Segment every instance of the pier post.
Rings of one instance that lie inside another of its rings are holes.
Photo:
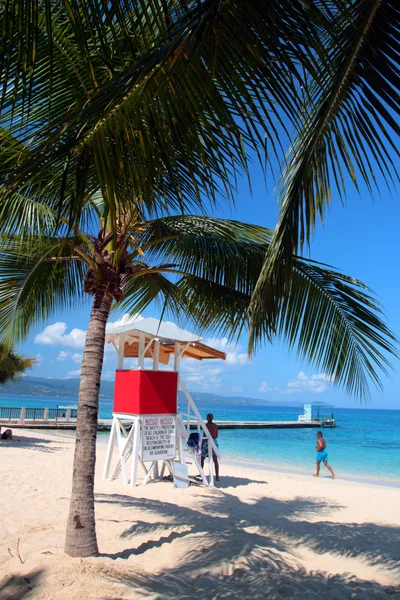
[[[70,421],[71,413],[71,408],[67,408],[66,413],[66,421]]]
[[[44,420],[47,421],[48,421],[49,415],[49,410],[50,409],[46,408],[44,410]]]
[[[25,407],[21,407],[20,414],[20,420],[23,421],[24,421],[25,417]]]

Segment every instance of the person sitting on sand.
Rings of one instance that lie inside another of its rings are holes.
[[[212,437],[216,446],[218,447],[218,440],[217,442],[218,434],[218,427],[213,421],[213,416],[210,412],[207,417],[206,416],[207,420],[206,426]],[[201,465],[203,469],[205,459],[208,455],[209,450],[208,447],[208,439],[203,437],[202,444],[202,450]],[[219,481],[219,467],[218,458],[213,449],[212,454],[215,469],[216,481]]]
[[[317,444],[316,449],[317,453],[316,468],[316,473],[313,477],[319,477],[320,470],[320,466],[321,460],[326,467],[332,474],[332,479],[334,479],[335,475],[332,468],[328,463],[328,454],[326,448],[326,444],[325,440],[321,431],[317,431]]]
[[[1,434],[0,439],[4,439],[5,440],[9,439],[12,440],[13,438],[12,430],[11,429],[7,429]]]

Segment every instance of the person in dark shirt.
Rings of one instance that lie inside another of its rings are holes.
[[[12,440],[13,438],[12,430],[11,429],[7,429],[1,434],[0,438],[5,440],[9,439]]]
[[[218,447],[218,440],[217,442],[218,434],[218,427],[213,421],[213,416],[210,412],[207,416],[207,421],[206,426],[216,446]],[[208,455],[209,450],[208,447],[208,439],[203,437],[202,444],[202,452],[201,465],[203,469],[205,459]],[[216,481],[219,481],[219,467],[218,458],[213,449],[212,454],[215,469]]]

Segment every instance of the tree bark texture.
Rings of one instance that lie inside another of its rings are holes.
[[[65,544],[65,552],[69,555],[75,557],[97,556],[98,550],[95,523],[94,496],[94,484],[99,393],[104,353],[106,323],[108,319],[113,299],[104,289],[100,289],[95,293],[86,339],[82,363],[79,393],[75,448],[73,470],[72,488]]]

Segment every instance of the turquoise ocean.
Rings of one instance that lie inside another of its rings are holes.
[[[330,463],[339,476],[354,479],[366,480],[400,485],[400,410],[385,410],[362,408],[335,408],[334,414],[338,426],[334,429],[324,429]],[[285,471],[309,473],[314,470],[316,429],[261,429],[259,430],[221,430],[219,436],[220,449],[223,457],[229,460]],[[208,412],[213,412],[216,423],[226,420],[250,421],[297,420],[298,415],[303,413],[303,406],[283,407],[264,406],[238,402],[232,404],[213,402],[195,401],[204,418]],[[0,396],[0,406],[54,407],[73,405],[75,400],[68,398],[62,398],[15,396]],[[100,399],[100,418],[111,418],[112,400]],[[324,409],[323,414],[330,412]]]

